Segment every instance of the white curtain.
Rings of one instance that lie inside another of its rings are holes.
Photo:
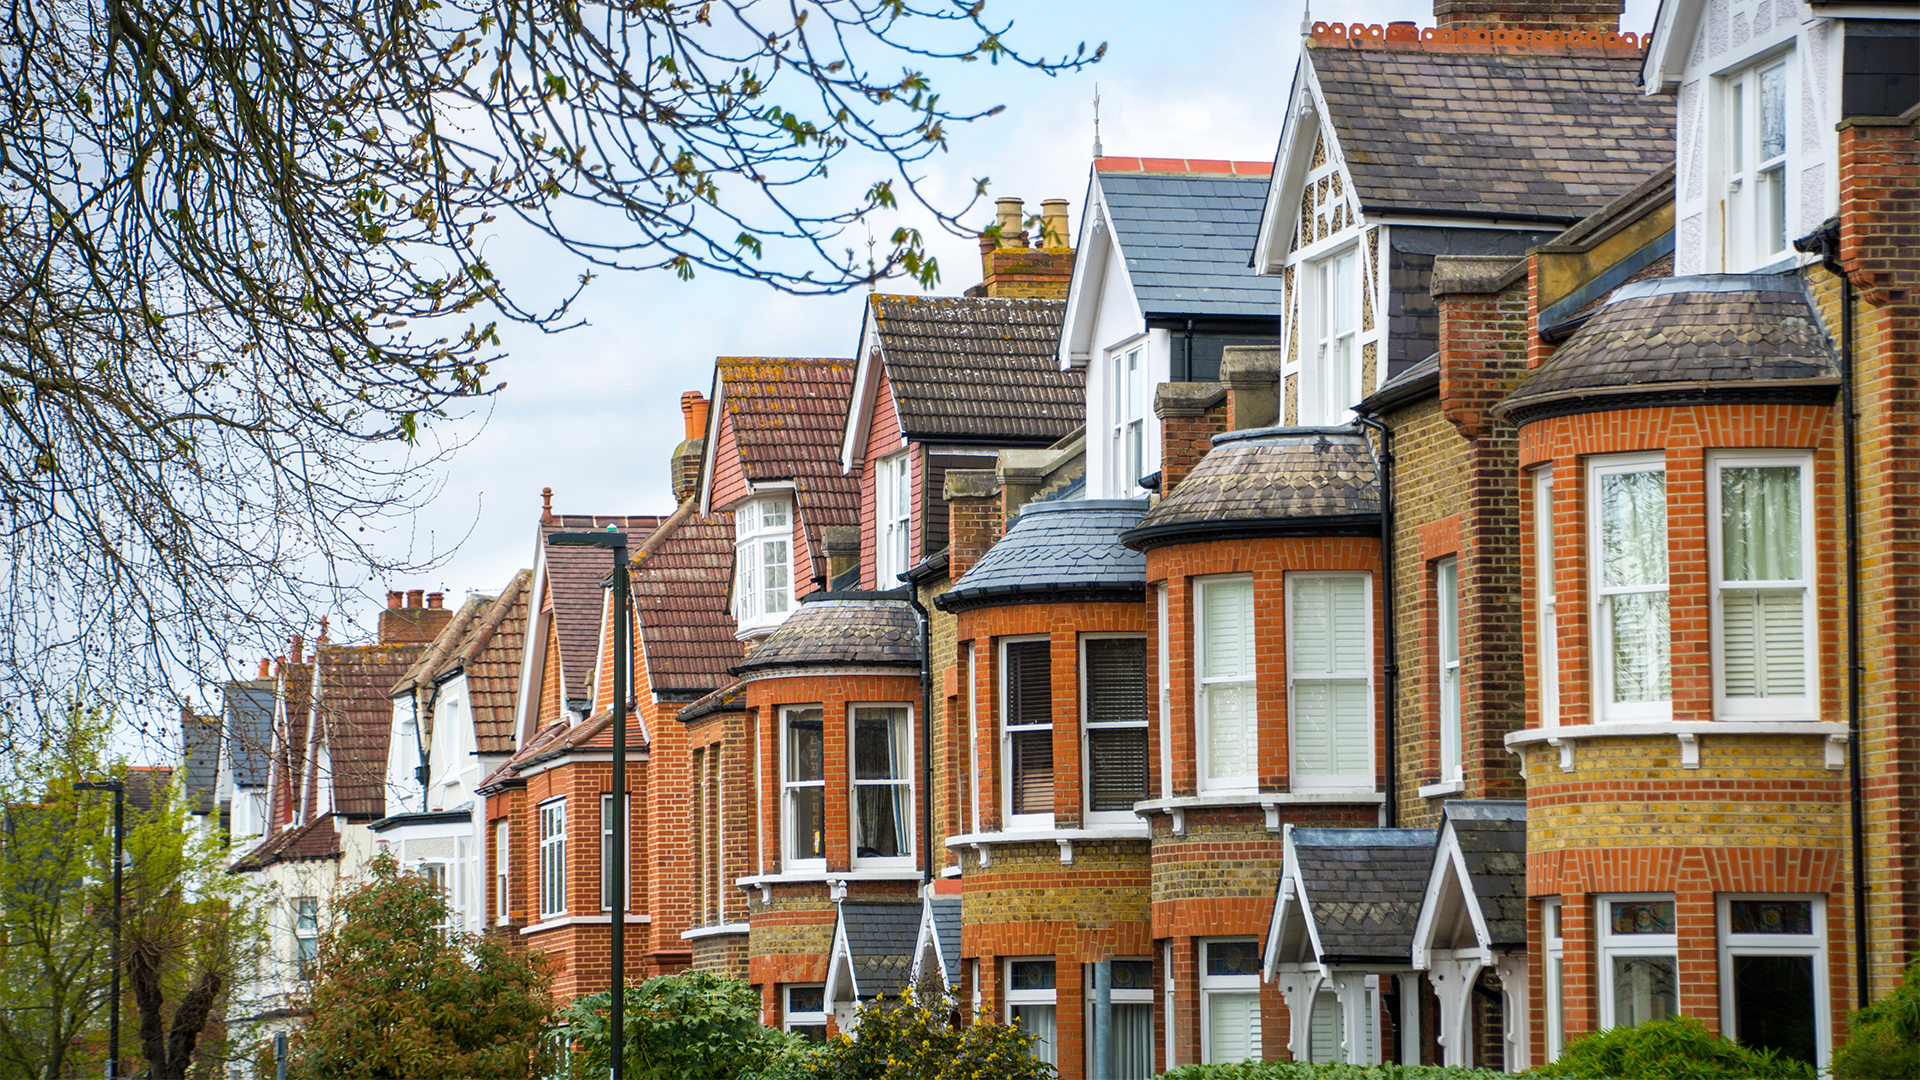
[[[1634,589],[1607,597],[1611,636],[1612,700],[1623,704],[1670,700],[1669,626],[1665,474],[1660,470],[1607,474],[1601,476],[1601,589]]]
[[[1111,1054],[1112,1080],[1147,1080],[1152,1074],[1152,1048],[1153,1022],[1152,1005],[1143,1003],[1127,1004],[1116,1003],[1112,1007],[1114,1029]]]
[[[1033,1056],[1038,1060],[1051,1064],[1057,1064],[1056,1005],[1014,1005],[1011,1010],[1015,1021],[1024,1030],[1034,1035],[1036,1039],[1032,1047]]]

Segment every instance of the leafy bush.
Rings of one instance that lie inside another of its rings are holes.
[[[1835,1051],[1832,1063],[1832,1075],[1839,1080],[1872,1080],[1920,1076],[1920,961],[1908,966],[1901,983],[1885,998],[1853,1014],[1850,1039]]]
[[[1043,1080],[1054,1078],[1054,1067],[1032,1057],[1033,1036],[1017,1027],[986,1020],[959,1028],[950,1023],[956,1004],[949,993],[924,997],[910,990],[898,1000],[877,1000],[862,1006],[856,1030],[778,1061],[749,1080]]]
[[[1812,1080],[1814,1067],[1771,1050],[1747,1047],[1709,1031],[1701,1021],[1681,1014],[1666,1019],[1593,1033],[1570,1042],[1557,1061],[1532,1070],[1529,1076],[1593,1080],[1620,1078],[1646,1080]]]
[[[1359,1065],[1281,1061],[1249,1061],[1237,1063],[1180,1066],[1161,1075],[1160,1080],[1507,1080],[1507,1074],[1496,1071],[1437,1066],[1406,1066],[1393,1064]]]
[[[805,1058],[802,1039],[766,1027],[759,1022],[761,995],[747,983],[697,971],[656,977],[626,988],[623,1009],[625,1076],[637,1080],[730,1080],[775,1069],[783,1062]],[[610,993],[604,992],[577,999],[560,1013],[574,1042],[573,1072],[576,1077],[605,1077],[610,1068]]]

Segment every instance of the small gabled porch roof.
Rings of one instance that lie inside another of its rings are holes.
[[[1443,818],[1412,941],[1412,958],[1416,967],[1427,968],[1435,951],[1457,952],[1475,950],[1489,963],[1495,951],[1526,947],[1525,802],[1518,800],[1455,800],[1444,803]]]
[[[824,990],[827,1010],[883,996],[891,1000],[900,996],[908,986],[914,964],[914,951],[923,913],[922,905],[910,903],[844,903],[839,904]]]
[[[929,961],[937,965],[941,986],[950,988],[958,985],[961,968],[961,928],[962,898],[956,895],[927,897],[923,902],[920,925],[913,951],[913,963],[910,975],[911,985],[923,985]]]
[[[1285,964],[1294,969],[1310,966],[1323,970],[1340,967],[1388,970],[1410,968],[1412,938],[1433,857],[1435,833],[1422,829],[1305,829],[1289,826],[1285,830],[1283,868],[1263,957],[1263,975],[1270,980]]]

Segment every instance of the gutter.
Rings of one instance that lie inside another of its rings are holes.
[[[1374,457],[1381,490],[1379,522],[1382,603],[1386,690],[1384,710],[1386,798],[1383,808],[1383,828],[1394,828],[1397,821],[1397,699],[1399,671],[1395,625],[1395,595],[1393,525],[1394,515],[1392,472],[1394,457],[1391,446],[1391,430],[1373,414],[1357,415],[1357,423],[1379,434],[1378,447],[1371,438],[1367,444]]]

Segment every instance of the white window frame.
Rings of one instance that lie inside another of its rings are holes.
[[[563,915],[567,912],[566,845],[566,801],[565,796],[541,802],[537,808],[540,842],[540,913],[542,917]]]
[[[1059,1023],[1058,993],[1060,964],[1054,956],[1008,957],[1002,967],[1003,980],[1004,1022],[1011,1025],[1017,1022],[1015,1009],[1019,1007],[1047,1007],[1053,1009],[1054,1032],[1051,1040],[1037,1039],[1033,1045],[1034,1055],[1038,1060],[1058,1065]],[[1046,989],[1013,989],[1012,970],[1016,963],[1048,963],[1054,967],[1054,986]]]
[[[1723,198],[1723,246],[1727,272],[1754,272],[1793,255],[1797,139],[1797,63],[1790,43],[1786,48],[1772,50],[1720,75],[1717,80],[1721,133],[1718,142]],[[1761,82],[1767,74],[1779,72],[1782,98],[1782,151],[1776,156],[1761,159]],[[1780,248],[1767,252],[1765,238],[1777,197]]]
[[[1198,1037],[1201,1053],[1201,1064],[1219,1064],[1214,1059],[1210,1035],[1213,1003],[1215,996],[1251,994],[1255,998],[1254,1016],[1260,1017],[1260,975],[1257,969],[1251,973],[1232,975],[1213,975],[1208,972],[1208,950],[1212,945],[1241,944],[1252,950],[1257,958],[1260,944],[1256,939],[1219,938],[1204,938],[1197,941],[1196,971],[1199,985],[1200,1016]],[[1261,1061],[1261,1024],[1256,1022],[1252,1029],[1254,1043],[1252,1056],[1243,1060]]]
[[[977,833],[981,830],[981,804],[980,739],[983,720],[981,699],[977,691],[977,642],[968,642],[966,646],[964,672],[967,715],[969,719],[968,742],[968,776],[969,782],[968,803],[970,815],[970,832]]]
[[[1553,525],[1554,499],[1553,467],[1544,466],[1535,470],[1534,479],[1536,590],[1538,613],[1538,636],[1537,649],[1540,724],[1543,728],[1558,728],[1560,719],[1560,704],[1558,658],[1556,562]]]
[[[1364,572],[1312,572],[1289,572],[1285,577],[1287,632],[1287,691],[1290,755],[1288,779],[1293,790],[1375,790],[1378,752],[1375,669],[1375,625],[1372,575]],[[1299,712],[1296,702],[1296,687],[1301,681],[1364,680],[1367,711],[1364,723],[1367,753],[1363,772],[1320,775],[1305,774],[1292,759],[1292,748],[1298,744],[1292,729]],[[1324,672],[1308,670],[1293,655],[1296,587],[1300,581],[1328,578],[1356,579],[1362,583],[1361,600],[1366,637],[1359,659],[1347,670]]]
[[[1612,700],[1613,689],[1611,600],[1613,596],[1664,592],[1671,599],[1671,519],[1666,522],[1669,545],[1667,581],[1655,586],[1605,587],[1601,538],[1602,524],[1603,477],[1607,475],[1667,471],[1663,452],[1599,456],[1588,461],[1587,551],[1592,611],[1592,669],[1595,675],[1592,686],[1594,714],[1602,720],[1619,721],[1670,720],[1672,715],[1671,684],[1668,697],[1663,701],[1618,703]],[[1671,636],[1667,643],[1668,664],[1671,671]]]
[[[1145,659],[1146,635],[1135,633],[1090,633],[1081,635],[1077,646],[1078,653],[1079,693],[1078,710],[1080,733],[1080,760],[1082,764],[1080,790],[1086,821],[1090,824],[1134,824],[1139,820],[1130,807],[1123,811],[1096,811],[1092,805],[1092,766],[1091,735],[1095,730],[1104,731],[1136,729],[1146,734],[1149,726],[1145,716],[1145,700],[1142,701],[1142,717],[1139,721],[1095,722],[1090,718],[1088,710],[1091,697],[1088,682],[1090,670],[1087,655],[1090,642],[1105,640],[1133,640],[1141,644],[1144,689],[1146,682]],[[1150,758],[1147,748],[1143,745],[1141,766],[1143,777],[1148,771]],[[1151,797],[1150,781],[1141,792],[1139,801]]]
[[[1599,996],[1600,1030],[1616,1027],[1612,960],[1617,957],[1649,956],[1674,958],[1675,963],[1676,1013],[1678,1009],[1680,971],[1678,961],[1678,905],[1674,904],[1674,933],[1617,935],[1612,931],[1610,904],[1616,902],[1675,902],[1674,894],[1645,893],[1641,894],[1609,894],[1596,897],[1593,912],[1598,961],[1596,984]]]
[[[883,591],[898,587],[900,583],[898,576],[911,568],[912,469],[910,451],[904,450],[877,460],[875,478],[875,588]]]
[[[1462,781],[1464,761],[1461,698],[1461,672],[1459,577],[1459,559],[1455,556],[1436,561],[1433,576],[1436,600],[1438,662],[1435,674],[1440,716],[1440,782]]]
[[[298,978],[307,979],[314,977],[319,953],[319,897],[310,895],[295,897],[293,930],[295,970]]]
[[[1710,598],[1713,672],[1716,717],[1723,719],[1798,721],[1817,719],[1819,698],[1817,594],[1815,589],[1814,472],[1812,453],[1715,451],[1708,455],[1708,525],[1711,592]],[[1797,467],[1800,471],[1800,544],[1801,578],[1774,582],[1741,582],[1733,590],[1802,591],[1803,695],[1795,697],[1732,698],[1725,693],[1723,594],[1730,589],[1723,577],[1724,535],[1721,525],[1722,471],[1730,467]]]
[[[793,500],[790,492],[751,500],[735,509],[735,552],[734,617],[740,630],[754,630],[779,625],[793,609]],[[768,581],[769,574],[777,574],[778,582]]]
[[[828,1030],[828,1014],[824,1000],[824,984],[788,984],[781,987],[782,1030],[791,1032],[797,1028],[819,1028],[823,1034]],[[821,1010],[816,1010],[796,1011],[791,1004],[794,990],[813,990],[822,992]]]
[[[1298,402],[1299,422],[1305,426],[1338,426],[1350,421],[1353,405],[1362,399],[1362,258],[1359,243],[1348,243],[1301,264],[1302,296],[1302,378]],[[1345,329],[1334,325],[1335,313],[1331,310],[1339,289],[1340,266],[1351,259],[1352,284],[1347,289],[1352,319]],[[1329,356],[1341,348],[1344,342],[1346,371],[1329,371]]]
[[[496,906],[495,921],[497,925],[507,925],[510,917],[510,819],[502,818],[495,825],[495,902]]]
[[[846,704],[845,709],[848,720],[847,759],[849,782],[852,789],[847,816],[848,837],[853,866],[858,869],[911,869],[916,865],[917,839],[915,824],[918,791],[915,777],[918,747],[915,738],[915,711],[910,704],[902,702],[861,702]],[[857,751],[854,728],[860,710],[879,710],[898,711],[905,717],[902,723],[907,739],[906,777],[888,780],[859,780],[855,755]],[[892,857],[858,855],[859,790],[864,787],[905,788],[907,793],[907,811],[897,826],[901,832],[899,843],[905,854]]]
[[[1558,1061],[1564,1043],[1564,1015],[1565,1011],[1564,972],[1563,904],[1559,898],[1544,900],[1541,905],[1542,932],[1545,960],[1542,971],[1546,1005],[1544,1014],[1546,1061]]]
[[[608,868],[614,852],[612,831],[609,811],[614,797],[611,792],[602,792],[599,797],[599,818],[598,822],[600,862],[599,875],[599,910],[603,912],[611,911]],[[631,793],[626,798],[626,834],[629,850],[629,857],[626,862],[626,911],[632,910],[632,864],[631,851],[633,840],[631,807]]]
[[[1831,1054],[1830,974],[1826,935],[1827,917],[1825,897],[1818,894],[1740,894],[1721,894],[1716,899],[1722,1030],[1728,1037],[1739,1040],[1734,995],[1733,959],[1739,955],[1806,956],[1812,957],[1817,1062],[1813,1064],[1824,1076]],[[1805,935],[1769,934],[1737,934],[1732,931],[1731,903],[1735,901],[1810,901],[1812,905],[1812,933]]]
[[[1008,661],[1009,647],[1017,644],[1047,643],[1051,659],[1051,637],[1047,635],[1027,635],[999,638],[996,643],[999,654],[998,677],[1001,781],[1000,802],[1005,829],[1052,829],[1054,822],[1054,812],[1017,814],[1015,810],[1013,727],[1008,724],[1011,696],[1009,682],[1011,666]],[[1047,724],[1017,725],[1021,733],[1046,731],[1051,736],[1055,726],[1050,715]],[[1058,785],[1060,777],[1058,757],[1052,762],[1053,784]]]
[[[825,787],[825,736],[824,709],[821,704],[780,706],[777,732],[779,776],[781,787],[780,820],[781,858],[783,870],[790,873],[823,872],[826,865],[825,855],[827,831]],[[822,777],[818,780],[792,780],[792,763],[789,759],[789,722],[794,713],[818,713],[822,727]],[[822,854],[818,858],[796,858],[794,796],[803,789],[818,790],[821,794]]]
[[[1169,586],[1163,583],[1155,588],[1157,643],[1156,674],[1157,684],[1160,782],[1159,786],[1160,798],[1172,798],[1173,751],[1171,701],[1171,664],[1169,614]]]
[[[1129,962],[1146,964],[1150,972],[1145,986],[1128,988],[1110,987],[1110,1004],[1115,1005],[1144,1005],[1148,1008],[1149,1026],[1149,1044],[1151,1048],[1154,991],[1151,970],[1154,962],[1151,957],[1110,957],[1110,962]],[[1095,1029],[1096,1013],[1096,963],[1083,964],[1083,1045],[1086,1059],[1090,1065],[1095,1052],[1096,1042],[1103,1036]],[[1150,1048],[1148,1056],[1149,1078],[1161,1071],[1152,1069],[1155,1056]]]
[[[1139,338],[1110,352],[1107,376],[1110,387],[1107,395],[1110,433],[1110,463],[1109,494],[1115,498],[1132,498],[1144,492],[1138,482],[1150,469],[1150,452],[1146,416],[1150,408],[1147,391],[1149,357],[1146,338]],[[1137,454],[1129,464],[1129,451]]]
[[[1161,1037],[1161,1058],[1157,1065],[1163,1073],[1177,1066],[1176,1009],[1175,945],[1171,940],[1163,944],[1162,957],[1164,1012],[1164,1021]]]
[[[1259,711],[1257,665],[1237,675],[1206,677],[1206,635],[1209,594],[1214,590],[1230,586],[1245,585],[1251,590],[1255,584],[1251,575],[1223,575],[1193,579],[1195,704],[1194,717],[1196,768],[1201,792],[1255,791],[1258,784]],[[1254,771],[1244,775],[1215,776],[1211,773],[1210,730],[1208,696],[1215,686],[1227,687],[1244,686],[1253,703],[1252,741],[1256,749],[1250,756]],[[1259,642],[1257,606],[1249,603],[1247,634],[1254,643],[1249,656],[1258,654]]]

